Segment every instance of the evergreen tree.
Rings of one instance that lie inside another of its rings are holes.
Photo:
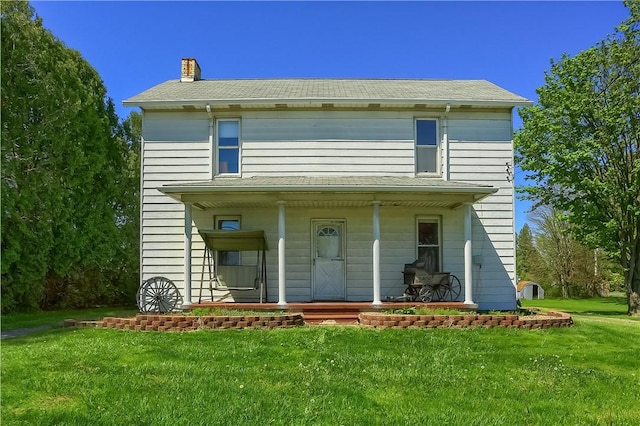
[[[517,274],[518,280],[537,281],[536,273],[536,269],[539,268],[540,256],[534,244],[533,236],[530,228],[528,224],[525,224],[522,228],[520,232],[516,237],[516,256]]]
[[[2,118],[2,177],[2,312],[18,307],[74,306],[112,299],[115,286],[106,272],[122,244],[118,227],[120,187],[125,184],[122,173],[126,168],[126,146],[117,138],[118,122],[112,101],[106,97],[106,90],[98,74],[76,51],[68,48],[44,27],[31,5],[23,1],[2,1],[1,6],[1,32],[2,75],[1,82]]]

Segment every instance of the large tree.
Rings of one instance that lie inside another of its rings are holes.
[[[121,216],[123,175],[126,165],[127,146],[118,135],[118,121],[113,105],[97,72],[74,50],[67,47],[45,28],[32,7],[26,1],[2,1],[0,5],[2,24],[1,52],[2,58],[1,92],[2,124],[1,142],[2,178],[2,311],[20,307],[69,306],[103,302],[119,292],[107,271],[122,244],[119,222]]]
[[[617,256],[624,272],[629,314],[640,315],[640,1],[630,0],[625,2],[631,15],[609,36],[591,48],[572,57],[564,54],[545,75],[545,85],[537,90],[538,104],[520,111],[524,126],[515,137],[516,159],[531,185],[521,189],[526,197],[540,204],[549,205],[564,213],[564,219],[575,225],[571,228],[578,238],[592,247],[600,247]]]

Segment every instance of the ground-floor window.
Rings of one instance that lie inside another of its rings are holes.
[[[217,216],[215,219],[215,228],[218,230],[240,230],[240,216]],[[240,265],[240,255],[239,251],[217,251],[217,265],[229,266]]]
[[[424,263],[427,272],[441,272],[441,224],[439,218],[418,218],[417,223],[417,256],[419,261]]]

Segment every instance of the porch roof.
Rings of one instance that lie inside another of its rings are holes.
[[[498,191],[497,187],[458,181],[445,181],[439,178],[372,176],[320,177],[299,177],[274,177],[216,178],[212,180],[171,184],[158,187],[159,191],[181,202],[189,202],[198,208],[251,207],[265,207],[272,206],[279,201],[286,201],[290,206],[301,207],[354,207],[367,206],[376,201],[383,205],[421,207],[437,207],[456,208],[466,203],[474,203]]]

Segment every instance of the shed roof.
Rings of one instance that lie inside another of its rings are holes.
[[[517,286],[517,291],[520,291],[526,287],[530,285],[532,286],[536,286],[541,287],[538,283],[530,281],[520,281]]]
[[[295,103],[314,102],[337,103],[422,104],[427,105],[451,103],[457,105],[517,106],[532,104],[528,99],[512,93],[486,80],[444,80],[410,79],[289,79],[251,79],[201,80],[190,82],[182,82],[178,80],[170,80],[153,87],[124,101],[127,106],[151,107],[163,103],[192,104],[230,104]]]

